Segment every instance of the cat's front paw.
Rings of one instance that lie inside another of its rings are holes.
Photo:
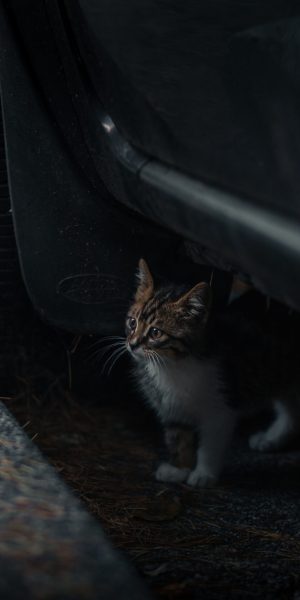
[[[252,435],[249,439],[249,445],[251,449],[256,450],[263,452],[267,452],[273,450],[275,446],[274,441],[270,440],[267,436],[265,432],[259,432],[257,433]]]
[[[199,468],[195,468],[190,474],[187,480],[187,484],[193,487],[209,488],[214,486],[217,480],[216,476],[209,472]]]
[[[179,468],[172,465],[168,463],[162,463],[156,471],[155,475],[157,480],[159,481],[171,483],[180,483],[185,482],[191,470],[187,468]]]

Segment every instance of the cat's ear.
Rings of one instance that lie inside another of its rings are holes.
[[[153,294],[154,284],[152,276],[148,266],[145,260],[141,258],[139,261],[137,273],[138,285],[135,297],[136,301],[141,301],[146,302],[151,296]]]
[[[173,307],[185,313],[186,316],[194,317],[203,315],[205,321],[208,315],[211,303],[211,289],[209,285],[204,282],[200,282],[173,303]]]

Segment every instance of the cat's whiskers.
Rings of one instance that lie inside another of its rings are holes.
[[[147,358],[151,364],[152,366],[154,363],[154,361],[153,356],[151,352],[147,352]]]
[[[151,358],[153,362],[153,363],[158,370],[160,370],[160,365],[157,358],[156,354],[153,350],[151,353]]]
[[[109,364],[111,360],[112,360],[116,357],[120,357],[121,355],[122,354],[126,352],[127,350],[125,343],[124,341],[121,345],[121,347],[117,347],[112,353],[106,360],[102,368],[101,373],[102,374],[104,374],[106,368]]]
[[[114,350],[112,347],[112,351],[106,359],[103,366],[103,370],[105,370],[106,365],[109,363],[112,358],[122,350],[124,349],[124,346],[121,342]],[[109,350],[111,349],[110,347]]]
[[[127,349],[125,348],[123,348],[117,355],[114,360],[110,367],[109,368],[107,376],[108,375],[109,377],[113,368],[121,357],[127,352]]]
[[[96,351],[89,356],[88,359],[91,364],[96,364],[100,362],[104,357],[112,348],[110,347],[104,350]]]
[[[125,341],[125,337],[123,336],[106,336],[99,339],[98,339],[91,344],[89,345],[89,349],[91,349],[95,347],[96,346],[98,346],[104,342],[109,341],[115,341],[120,340]]]
[[[162,364],[160,361],[160,358],[158,354],[152,349],[147,351],[146,350],[146,355],[152,365],[159,370],[160,370],[163,365]]]
[[[98,358],[100,359],[111,349],[115,347],[123,346],[125,343],[125,338],[124,338],[112,343],[106,344],[106,345],[99,348],[94,349],[92,352],[87,355],[87,357],[91,362],[95,362]]]
[[[163,358],[164,357],[162,357],[155,351],[153,351],[156,358],[161,369],[162,368],[166,368],[166,364]]]
[[[151,351],[147,349],[144,349],[144,353],[146,358],[149,363],[153,364],[153,359]]]

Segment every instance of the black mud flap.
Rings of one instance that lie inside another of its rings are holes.
[[[123,327],[123,322],[134,284],[134,275],[138,260],[142,256],[149,259],[159,273],[163,273],[176,253],[178,237],[136,215],[128,208],[117,203],[104,186],[99,178],[92,181],[74,160],[54,120],[51,116],[26,61],[26,54],[16,41],[11,29],[11,24],[5,12],[1,6],[1,90],[9,184],[17,245],[23,278],[29,295],[35,308],[42,317],[58,327],[81,332],[103,333],[116,331]]]

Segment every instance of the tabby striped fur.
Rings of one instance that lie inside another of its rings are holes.
[[[161,464],[156,473],[156,478],[161,481],[181,482],[185,481],[192,486],[208,486],[215,482],[219,475],[227,448],[231,440],[238,416],[252,406],[261,408],[260,398],[269,402],[273,400],[263,388],[257,389],[258,377],[249,378],[249,356],[247,339],[241,326],[237,323],[236,329],[241,339],[235,351],[230,346],[231,338],[234,338],[231,319],[224,340],[230,344],[223,352],[223,359],[215,352],[207,351],[206,336],[211,300],[211,291],[209,285],[202,282],[190,289],[173,286],[155,287],[151,273],[145,261],[140,259],[138,271],[138,284],[133,303],[128,313],[126,322],[127,348],[133,359],[135,377],[144,396],[156,412],[165,429],[167,445],[172,457],[176,456],[176,461]],[[271,363],[271,378],[273,390],[281,397],[274,397],[276,416],[275,420],[267,430],[250,437],[250,447],[261,450],[276,447],[284,441],[292,430],[294,405],[282,402],[282,392],[273,373],[273,368]],[[247,392],[244,399],[238,394],[239,405],[234,407],[225,394],[223,367],[226,359],[235,359],[234,370],[240,374],[240,378]],[[214,330],[211,326],[207,338],[215,338],[219,347],[221,338],[220,329]],[[256,358],[261,362],[257,345]],[[196,446],[195,458],[190,460]],[[265,390],[270,391],[270,384]]]

